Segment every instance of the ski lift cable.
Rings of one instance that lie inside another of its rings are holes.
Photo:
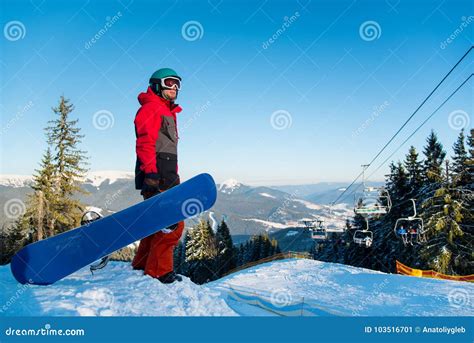
[[[444,101],[424,120],[390,155],[367,177],[369,178],[375,174],[380,168],[384,166],[387,161],[397,152],[403,147],[405,143],[417,133],[426,123],[430,119],[458,92],[474,75],[473,73],[463,81]],[[350,193],[343,198],[345,199],[355,193],[361,186],[360,184]],[[351,185],[351,187],[363,173],[362,171],[360,174],[354,181]]]
[[[474,73],[473,73],[468,77],[449,95],[431,114],[414,130],[412,134],[411,134],[399,145],[397,149],[396,149],[376,168],[369,176],[369,178],[373,175],[397,152],[403,147],[405,143],[419,131],[426,123],[429,120],[452,98],[474,75]]]
[[[369,168],[372,164],[381,154],[409,122],[434,93],[449,76],[473,49],[474,46],[471,46],[467,51],[457,62],[441,80],[416,109],[395,133],[390,139],[367,165]],[[336,199],[331,205],[335,205],[338,201],[345,193],[357,180],[362,174],[361,172],[357,177],[351,184],[351,185],[344,190]]]

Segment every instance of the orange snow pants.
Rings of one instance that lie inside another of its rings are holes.
[[[162,276],[174,270],[173,261],[173,257],[174,247],[178,244],[184,229],[184,221],[181,221],[175,230],[169,233],[165,233],[160,231],[149,236],[141,240],[136,254],[132,262],[132,265],[134,269],[144,270],[145,274],[149,275],[155,278]],[[147,194],[143,194],[145,200],[154,195],[146,193]]]

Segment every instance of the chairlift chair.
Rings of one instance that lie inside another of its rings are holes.
[[[326,229],[324,225],[324,221],[320,219],[317,219],[313,220],[302,220],[305,225],[309,230],[311,234],[311,238],[315,240],[326,240],[328,239],[328,235]]]
[[[415,199],[410,199],[412,203],[413,209],[413,215],[411,216],[398,218],[396,222],[394,228],[395,235],[401,239],[404,245],[413,245],[414,242],[419,243],[425,243],[426,239],[424,223],[422,218],[417,216]]]
[[[371,247],[371,246],[373,242],[373,232],[369,230],[369,226],[368,220],[367,216],[365,219],[366,223],[366,228],[364,229],[354,231],[353,240],[354,243],[359,245],[360,246],[364,246],[367,248]]]
[[[386,189],[382,187],[367,187],[360,198],[356,200],[356,204],[354,208],[354,213],[364,216],[375,216],[384,215],[390,212],[392,205],[390,195]]]
[[[365,217],[385,215],[385,214],[389,213],[392,206],[390,195],[388,191],[384,187],[380,187],[366,186],[365,172],[369,165],[362,165],[363,170],[362,175],[363,192],[361,197],[358,199],[354,199],[356,200],[354,208],[354,212]]]

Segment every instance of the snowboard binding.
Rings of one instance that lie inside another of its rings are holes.
[[[104,217],[100,213],[91,210],[84,213],[81,219],[81,226],[90,224],[91,223]],[[93,275],[94,271],[102,269],[106,266],[110,258],[109,256],[105,256],[98,262],[94,264],[90,265],[90,270]]]

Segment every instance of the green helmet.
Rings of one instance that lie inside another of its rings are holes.
[[[181,78],[176,72],[176,71],[170,68],[161,68],[154,72],[150,78],[149,82],[151,83],[149,84],[160,84],[160,79],[162,79],[168,77],[175,77],[181,80]]]

